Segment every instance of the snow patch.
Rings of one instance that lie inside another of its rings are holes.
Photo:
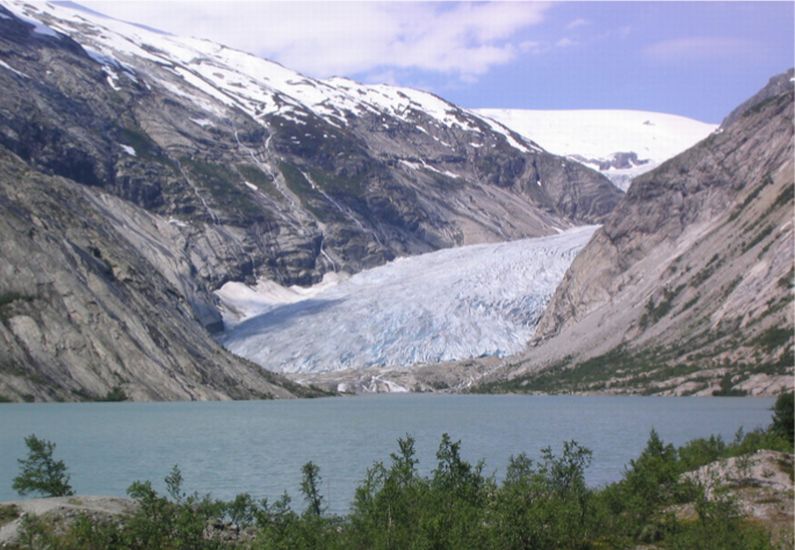
[[[2,67],[10,71],[19,76],[26,78],[30,78],[30,76],[23,72],[19,71],[1,60],[0,61],[0,67]]]
[[[199,126],[203,128],[210,126],[212,126],[212,122],[208,119],[202,118],[203,119],[190,118],[190,121]]]
[[[137,156],[135,149],[131,146],[130,146],[123,144],[119,144],[123,151],[129,155],[134,157]]]

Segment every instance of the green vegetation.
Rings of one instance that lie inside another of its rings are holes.
[[[704,268],[697,273],[690,281],[690,286],[694,287],[698,287],[705,281],[717,270],[721,267],[725,260],[716,253],[709,261]]]
[[[165,160],[165,156],[161,154],[160,148],[149,136],[142,128],[135,126],[123,127],[119,129],[119,140],[122,144],[133,147],[138,158],[161,161]]]
[[[274,185],[272,178],[266,174],[257,166],[249,164],[239,164],[235,167],[244,180],[256,186],[261,191],[278,200],[283,198]]]
[[[771,427],[771,431],[787,439],[792,445],[795,440],[795,394],[791,392],[780,394],[775,403],[773,409],[774,414],[773,419],[773,423]]]
[[[768,352],[786,346],[791,343],[793,336],[793,330],[785,328],[773,327],[764,332],[754,340],[754,344]]]
[[[645,328],[656,323],[671,311],[673,301],[685,286],[681,285],[673,290],[666,288],[664,289],[662,298],[656,305],[651,297],[650,297],[646,305],[646,309],[639,322],[641,327]]]
[[[325,512],[319,469],[311,462],[304,465],[301,492],[307,506],[301,512],[294,510],[287,494],[272,503],[265,499],[258,501],[244,493],[227,502],[184,492],[182,475],[176,465],[166,478],[166,495],[157,494],[150,482],[134,482],[127,492],[138,504],[132,514],[110,520],[85,515],[58,529],[41,518],[29,515],[24,521],[21,540],[23,547],[72,549],[93,548],[145,549],[150,548],[354,549],[563,548],[663,548],[764,549],[777,547],[765,528],[743,517],[736,502],[726,495],[707,499],[703,488],[682,474],[720,459],[745,455],[759,449],[792,450],[792,444],[779,433],[780,425],[788,425],[792,434],[792,395],[776,403],[776,418],[771,429],[738,434],[730,444],[717,437],[698,439],[678,448],[666,443],[653,430],[643,452],[629,464],[621,481],[595,489],[585,485],[584,474],[591,461],[591,452],[572,441],[564,443],[559,455],[545,447],[536,461],[523,454],[511,457],[502,482],[484,473],[485,465],[463,460],[460,443],[443,434],[436,456],[436,466],[428,476],[419,474],[414,441],[409,435],[398,440],[398,449],[387,461],[373,464],[359,485],[349,513],[340,517]],[[789,419],[778,416],[788,409]]]
[[[197,184],[209,192],[213,199],[213,203],[228,213],[239,213],[243,217],[235,221],[248,223],[261,222],[266,220],[266,215],[264,211],[256,202],[252,200],[238,174],[233,172],[227,165],[190,158],[182,158],[181,163],[190,174]]]
[[[40,439],[32,434],[24,439],[28,450],[28,457],[18,460],[21,470],[20,474],[13,480],[12,488],[21,495],[26,495],[30,493],[39,493],[44,496],[65,496],[74,494],[69,483],[69,476],[63,461],[53,459],[55,444],[46,440]]]
[[[21,302],[32,302],[35,298],[32,296],[16,292],[7,292],[5,293],[0,293],[0,319],[8,319],[12,314],[13,308],[11,306],[16,303]]]
[[[749,242],[745,244],[743,248],[743,253],[749,250],[759,243],[773,232],[775,228],[773,224],[767,226],[763,229]]]
[[[15,520],[20,514],[20,510],[16,505],[12,504],[0,504],[0,527]]]
[[[779,207],[790,204],[790,206],[795,196],[795,187],[791,185],[786,185],[784,188],[776,198],[772,204],[770,208],[772,210]]]
[[[122,388],[118,386],[114,386],[102,399],[101,397],[100,401],[113,402],[118,402],[127,401],[128,397]]]
[[[33,300],[32,296],[27,295],[15,292],[9,292],[0,294],[0,308],[10,304],[17,301],[24,301],[28,302]]]
[[[349,195],[357,199],[361,198],[366,189],[366,184],[362,175],[348,178],[341,177],[334,173],[316,170],[310,170],[310,175],[315,182],[326,191],[332,195],[338,196],[341,195]]]
[[[729,218],[729,222],[735,220],[742,212],[748,206],[756,199],[767,185],[772,184],[772,179],[769,173],[763,179],[761,185],[756,186],[746,197],[741,204],[736,207],[732,212]]]

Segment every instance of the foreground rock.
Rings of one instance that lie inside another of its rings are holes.
[[[706,465],[693,472],[685,474],[684,478],[695,482],[705,488],[705,496],[711,500],[728,498],[734,501],[743,515],[763,524],[783,546],[785,541],[791,546],[793,542],[793,522],[795,522],[795,493],[793,489],[794,458],[792,454],[768,450],[761,450],[752,454],[729,458]],[[689,509],[680,509],[679,514],[687,514]]]
[[[20,542],[19,538],[23,527],[23,518],[28,515],[39,517],[54,528],[56,533],[62,532],[76,519],[81,516],[87,517],[93,521],[104,521],[128,515],[135,510],[136,504],[133,500],[125,498],[100,496],[69,496],[0,502],[0,548],[13,547]]]

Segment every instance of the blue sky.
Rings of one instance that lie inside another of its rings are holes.
[[[469,87],[450,87],[442,93],[459,103],[470,106],[488,103],[494,107],[563,108],[628,108],[676,113],[709,122],[719,122],[729,111],[764,85],[770,76],[793,66],[793,3],[578,3],[558,3],[547,12],[544,24],[524,30],[528,38],[547,42],[568,39],[572,44],[536,54],[524,54],[511,63],[495,67],[486,77]],[[444,81],[427,75],[435,87],[445,88]]]
[[[763,86],[769,77],[794,65],[794,2],[475,2],[227,2],[86,0],[84,4],[109,15],[154,26],[177,34],[204,37],[278,61],[289,67],[316,77],[343,75],[367,82],[384,82],[426,89],[465,107],[495,107],[544,109],[615,108],[638,109],[673,113],[718,123],[730,110]]]

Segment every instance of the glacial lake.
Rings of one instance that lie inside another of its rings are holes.
[[[319,465],[323,491],[331,512],[347,512],[355,489],[368,467],[397,450],[396,439],[408,433],[414,435],[422,472],[432,470],[439,441],[444,431],[462,442],[462,454],[469,460],[485,459],[487,472],[501,476],[510,456],[523,452],[536,459],[541,448],[551,446],[557,453],[564,441],[572,439],[593,450],[593,463],[586,473],[589,484],[598,485],[619,479],[627,463],[641,451],[653,426],[665,441],[680,444],[694,438],[717,433],[730,440],[741,426],[747,431],[770,424],[772,399],[753,398],[518,396],[392,394],[308,400],[227,402],[28,404],[0,404],[0,501],[19,498],[10,487],[18,468],[16,460],[26,454],[23,437],[32,433],[57,443],[56,456],[67,463],[76,493],[87,495],[122,495],[134,480],[150,480],[160,489],[172,465],[179,464],[185,480],[185,489],[228,499],[241,491],[273,500],[287,490],[299,510],[304,504],[298,491],[301,465],[310,460]]]

